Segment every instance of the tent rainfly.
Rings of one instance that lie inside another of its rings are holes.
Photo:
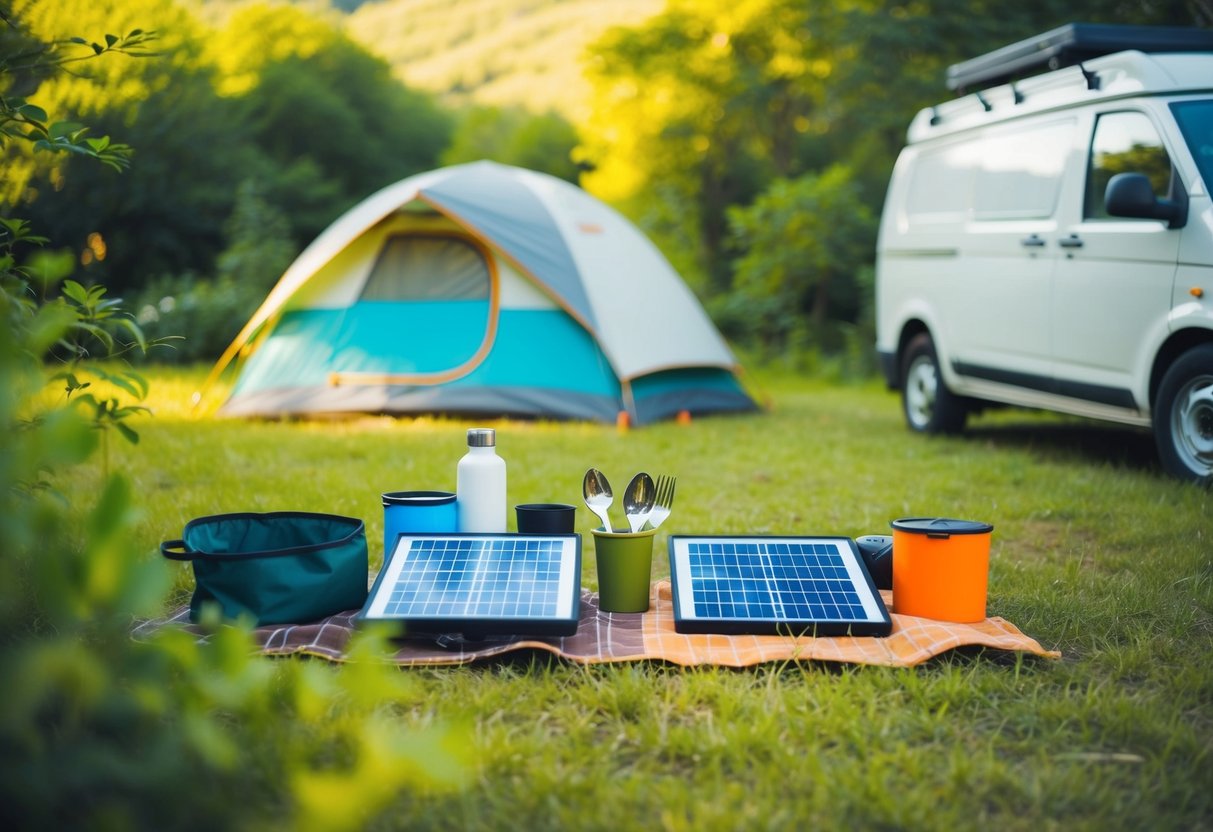
[[[212,379],[239,355],[245,359],[222,415],[273,417],[353,412],[494,415],[614,421],[624,412],[633,424],[645,424],[679,414],[754,410],[755,404],[738,383],[735,358],[687,286],[653,244],[620,214],[575,186],[546,174],[484,161],[417,174],[380,190],[341,216],[299,255],[219,360]]]

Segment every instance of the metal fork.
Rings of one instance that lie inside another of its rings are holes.
[[[656,481],[655,495],[653,507],[647,518],[648,524],[654,529],[658,528],[671,512],[675,492],[676,478],[664,475],[659,475]]]

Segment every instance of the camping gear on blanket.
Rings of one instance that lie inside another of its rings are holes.
[[[360,608],[367,596],[368,553],[363,520],[335,515],[285,511],[266,513],[235,513],[198,518],[187,522],[181,539],[162,542],[160,551],[165,558],[192,562],[196,585],[190,604],[190,620],[198,622],[204,605],[217,602],[226,618],[251,615],[258,625],[311,622],[344,611]]]
[[[633,532],[626,528],[609,531],[597,528],[592,530],[595,546],[600,608],[608,612],[631,613],[645,612],[649,607],[649,588],[651,579],[653,538],[656,533],[655,529]]]
[[[904,518],[893,521],[893,589],[897,612],[932,619],[965,623],[980,621],[986,617],[990,539],[993,527],[990,523],[944,518]]]
[[[589,468],[584,475],[583,484],[583,499],[587,506],[602,522],[602,528],[608,530],[612,528],[609,518],[608,510],[613,501],[613,492],[609,482],[603,473],[595,468]]]
[[[581,536],[465,533],[440,535],[416,533],[399,535],[356,619],[393,624],[400,635],[474,639],[497,635],[572,635],[577,629],[580,613]]]
[[[529,503],[515,506],[518,534],[575,534],[576,507],[570,504],[558,503]]]
[[[625,514],[630,531],[634,533],[640,531],[652,509],[655,497],[655,484],[650,475],[644,472],[640,472],[635,475],[623,493],[623,502]]]
[[[954,649],[968,647],[1021,652],[1051,659],[1060,659],[1060,652],[1048,650],[1007,621],[997,616],[972,625],[943,622],[892,613],[893,631],[888,637],[854,636],[823,637],[776,635],[681,634],[675,631],[670,583],[662,580],[653,584],[650,609],[644,613],[606,613],[599,608],[597,594],[582,588],[579,623],[574,635],[555,638],[509,637],[470,641],[403,639],[393,642],[389,660],[403,667],[459,665],[521,651],[538,650],[581,664],[653,660],[684,666],[713,665],[735,667],[753,666],[765,662],[800,662],[819,661],[904,667],[916,665]],[[347,661],[350,641],[356,629],[354,609],[308,625],[259,627],[251,633],[255,644],[265,656],[303,655],[338,662]],[[165,618],[144,622],[133,631],[136,638],[145,639],[164,627],[188,626],[188,608],[179,609]],[[885,591],[884,602],[889,605],[892,597]]]
[[[478,533],[505,533],[507,526],[507,463],[496,452],[496,429],[484,428],[467,429],[467,451],[459,460],[456,467],[456,480],[458,531]]]
[[[680,633],[698,633],[887,636],[893,628],[889,613],[869,575],[857,545],[851,538],[835,536],[672,535],[668,541],[676,630]]]
[[[542,173],[481,160],[419,174],[384,188],[348,210],[313,241],[290,266],[213,368],[207,386],[238,356],[245,361],[222,415],[249,416],[339,413],[452,413],[574,419],[641,425],[686,414],[757,410],[738,380],[739,363],[688,286],[651,241],[621,214],[573,184]]]
[[[453,533],[457,531],[457,506],[455,493],[444,491],[400,491],[383,493],[381,497],[384,509],[384,556],[390,553],[398,536],[404,532]]]
[[[893,539],[891,535],[865,535],[854,539],[856,544],[872,579],[878,589],[892,590],[892,569]]]
[[[656,529],[668,518],[671,512],[676,488],[676,478],[668,475],[659,475],[656,481],[656,489],[653,507],[646,519],[650,527]]]

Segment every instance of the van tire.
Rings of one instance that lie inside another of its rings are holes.
[[[1207,486],[1213,483],[1213,344],[1203,344],[1187,350],[1169,367],[1160,384],[1154,410],[1154,433],[1160,460],[1165,470],[1177,478]]]
[[[959,433],[963,428],[969,411],[963,399],[952,392],[944,382],[933,340],[928,333],[924,332],[912,337],[902,357],[901,388],[903,411],[907,426],[914,432],[933,434],[938,433]]]

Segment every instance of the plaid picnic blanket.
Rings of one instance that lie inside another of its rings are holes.
[[[642,660],[661,660],[684,666],[709,665],[741,667],[774,661],[820,661],[891,666],[913,666],[954,648],[970,646],[1025,652],[1048,658],[1060,658],[1060,652],[1047,650],[1006,620],[994,616],[976,624],[949,623],[892,613],[893,629],[889,637],[834,637],[680,634],[675,631],[670,582],[663,580],[651,584],[650,609],[644,613],[609,613],[599,610],[597,594],[582,589],[580,623],[574,636],[546,638],[504,637],[472,641],[457,638],[401,639],[391,659],[400,666],[457,665],[525,649],[547,651],[569,661],[585,664]],[[269,656],[309,655],[340,663],[346,659],[346,649],[355,630],[354,609],[310,624],[266,626],[252,631],[260,652]],[[144,622],[133,632],[136,638],[146,637],[164,626],[190,627],[188,606],[167,617]],[[891,593],[883,591],[885,603],[891,606]]]

